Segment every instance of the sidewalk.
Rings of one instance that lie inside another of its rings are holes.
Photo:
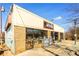
[[[12,51],[7,50],[9,51],[5,51],[3,55],[4,56],[15,56],[10,52]]]
[[[4,51],[4,53],[0,55],[1,56],[13,56],[13,55],[7,46],[4,44],[2,47]]]
[[[76,45],[74,45],[74,41],[66,40],[61,41],[63,42],[57,42],[51,46],[43,48],[35,48],[28,50],[27,50],[22,53],[15,55],[16,56],[79,56],[79,42],[78,40]],[[13,56],[13,53],[12,55],[11,50],[10,52],[6,46],[5,49],[8,50],[4,52],[4,56]]]
[[[24,52],[17,55],[15,56],[55,56],[51,53],[46,51],[42,48],[33,48],[35,49],[27,50]]]
[[[65,52],[68,52],[63,49],[59,47],[54,46],[50,46],[52,47],[48,47],[44,49],[47,50],[53,53],[58,56],[67,56],[69,55]]]
[[[79,54],[79,44],[78,40],[76,45],[74,45],[74,41],[68,40],[64,40],[61,42],[57,42],[51,46],[44,49],[51,51],[49,52],[52,52],[60,56],[78,56]]]

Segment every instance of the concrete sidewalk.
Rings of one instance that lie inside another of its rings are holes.
[[[61,42],[56,42],[54,46],[54,44],[51,46],[43,48],[35,48],[28,50],[25,51],[17,55],[14,56],[78,56],[79,54],[79,41],[77,41],[77,45],[74,46],[74,41],[68,40],[64,40]],[[4,56],[13,56],[12,53],[7,49],[9,48],[4,48],[8,51],[5,51]],[[76,51],[77,53],[75,55],[75,53]],[[74,51],[75,51],[75,52],[74,52]]]
[[[55,56],[51,53],[46,51],[42,48],[33,48],[35,49],[28,50],[24,52],[17,55],[15,56]]]
[[[70,56],[65,52],[68,52],[63,49],[59,47],[54,46],[50,46],[52,47],[48,47],[44,49],[47,50],[55,54],[55,56]]]
[[[74,45],[74,41],[68,40],[64,40],[61,42],[57,42],[51,46],[46,48],[45,49],[49,51],[54,53],[55,54],[59,56],[79,56],[79,42],[78,40],[76,45]]]

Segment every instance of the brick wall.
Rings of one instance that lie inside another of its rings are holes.
[[[26,31],[25,32],[26,29],[24,27],[14,26],[14,34],[15,44],[16,54],[23,52],[25,49],[25,43]]]

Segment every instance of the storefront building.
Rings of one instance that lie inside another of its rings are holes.
[[[24,9],[14,4],[14,5],[11,6],[7,19],[6,25],[5,28],[5,42],[6,44],[9,48],[13,54],[17,54],[29,49],[36,48],[38,48],[51,45],[53,43],[53,39],[55,39],[55,41],[62,41],[60,40],[64,39],[64,29],[61,27],[43,18],[39,16]]]

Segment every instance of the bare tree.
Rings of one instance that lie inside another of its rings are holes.
[[[74,27],[73,27],[69,28],[69,30],[64,34],[66,35],[66,39],[72,40],[76,40],[74,38],[74,31],[75,31]],[[79,28],[78,26],[76,32],[77,30],[77,40],[79,40]]]
[[[70,28],[69,33],[71,33],[71,38],[76,41],[73,43],[76,44],[78,34],[77,36],[77,34],[78,30],[77,32],[77,26],[79,23],[79,4],[69,4],[69,8],[66,8],[66,11],[72,14],[69,16],[68,15],[69,20],[66,20],[69,22],[70,20],[70,24],[72,21],[74,23],[74,27],[72,27],[73,29]]]

